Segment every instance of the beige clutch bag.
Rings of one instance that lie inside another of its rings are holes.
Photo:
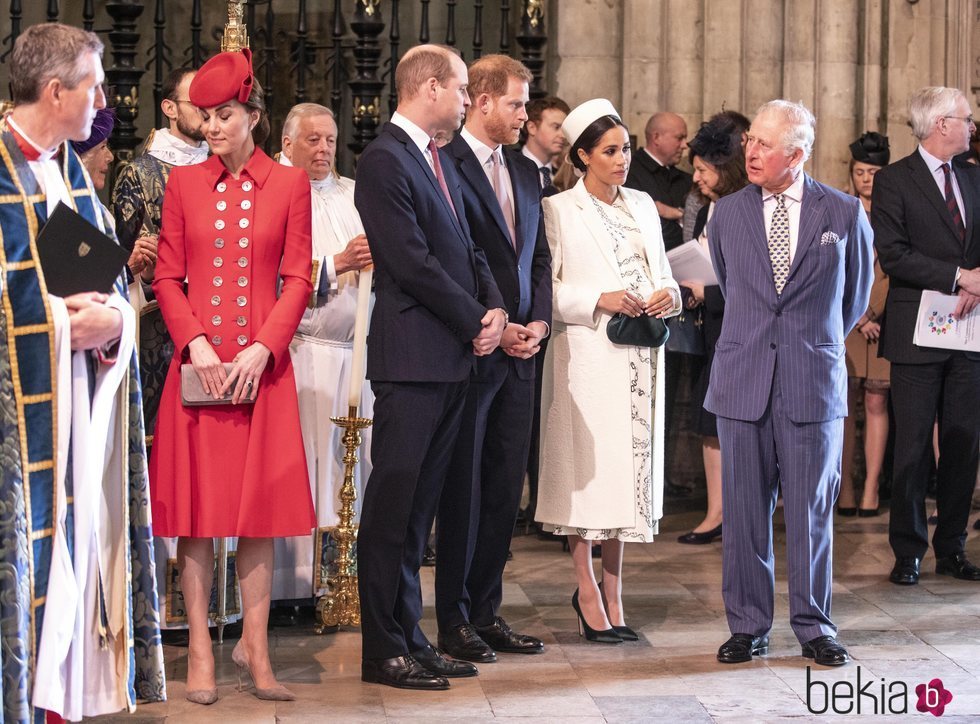
[[[234,386],[220,399],[214,399],[212,395],[205,390],[192,364],[186,363],[181,365],[181,398],[183,406],[228,405],[232,404]],[[226,373],[230,372],[234,365],[233,363],[223,363]],[[253,404],[253,399],[243,400],[238,404]]]

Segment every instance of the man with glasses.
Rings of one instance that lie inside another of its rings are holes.
[[[978,462],[980,435],[980,354],[919,346],[912,341],[923,289],[959,296],[955,313],[958,319],[972,311],[980,300],[980,232],[975,222],[980,210],[980,168],[952,163],[953,157],[967,150],[975,127],[969,101],[959,89],[926,86],[909,99],[910,126],[920,145],[911,155],[881,170],[875,177],[871,217],[880,263],[890,282],[880,342],[881,354],[891,362],[892,398],[897,423],[889,538],[896,560],[889,579],[900,586],[918,583],[921,559],[929,547],[925,500],[932,454],[933,424],[939,419],[939,458],[937,478],[938,523],[932,541],[936,562],[936,573],[980,582],[980,569],[965,558],[964,542]]]

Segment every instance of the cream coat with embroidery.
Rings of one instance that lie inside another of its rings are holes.
[[[592,529],[631,528],[637,525],[632,438],[630,372],[628,347],[612,345],[605,333],[610,314],[595,310],[600,294],[625,288],[608,233],[581,180],[574,188],[543,200],[547,237],[551,248],[554,289],[553,327],[547,350],[543,382],[541,424],[541,463],[536,520],[555,525]],[[643,234],[646,259],[654,287],[679,289],[671,274],[662,239],[660,220],[653,200],[643,192],[621,187],[622,198]],[[652,417],[654,432],[652,462],[653,520],[662,518],[664,424],[663,395],[664,362],[662,349],[653,350],[656,367],[655,405]]]

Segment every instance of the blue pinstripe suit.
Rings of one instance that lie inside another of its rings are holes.
[[[723,470],[723,593],[731,632],[758,635],[767,634],[772,624],[774,588],[772,522],[778,484],[782,489],[786,522],[791,624],[801,643],[837,632],[830,618],[832,569],[832,506],[839,490],[843,419],[847,413],[844,338],[866,309],[873,277],[872,233],[859,200],[805,177],[796,250],[783,293],[776,293],[768,248],[761,188],[754,184],[719,200],[707,231],[712,257],[727,309],[716,351],[704,408],[717,415]]]

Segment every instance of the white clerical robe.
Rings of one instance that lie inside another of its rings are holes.
[[[314,281],[315,306],[307,309],[290,346],[291,355],[298,392],[299,411],[313,498],[317,512],[318,527],[312,536],[276,539],[272,600],[310,599],[324,591],[326,582],[320,570],[327,528],[337,525],[340,506],[339,495],[344,478],[343,429],[331,422],[330,417],[347,415],[359,272],[348,272],[338,276],[334,270],[333,256],[343,251],[350,240],[365,232],[354,205],[354,181],[331,173],[326,179],[312,182],[313,259],[317,270]],[[361,492],[370,472],[371,428],[361,431],[363,443],[358,450],[359,460],[354,474],[358,500],[354,513],[359,517]],[[358,415],[371,418],[373,414],[373,395],[368,384],[362,386]],[[325,297],[317,294],[325,274],[329,289]],[[290,165],[284,155],[279,162]]]

